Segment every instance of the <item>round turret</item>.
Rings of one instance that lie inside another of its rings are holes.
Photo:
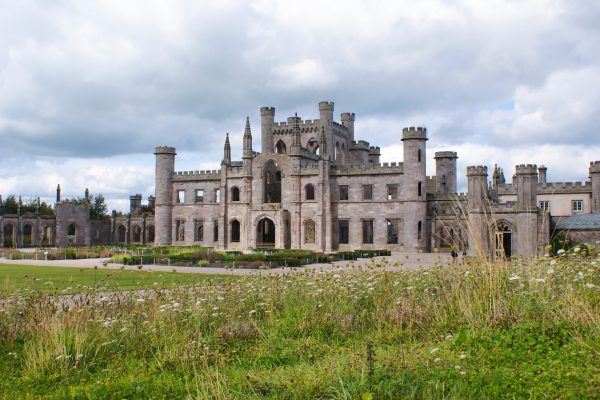
[[[273,135],[272,133],[275,115],[275,107],[263,107],[260,109],[261,117],[261,151],[264,153],[273,153]]]
[[[590,162],[589,172],[592,185],[591,212],[596,213],[600,213],[600,161]]]
[[[425,127],[405,127],[404,129],[403,127],[402,137],[402,141],[413,139],[427,140],[427,131]]]
[[[156,148],[155,153],[156,157],[155,186],[155,245],[171,245],[172,241],[171,232],[173,200],[173,188],[172,177],[174,172],[176,151],[173,147],[161,146]]]
[[[402,137],[403,145],[403,164],[404,170],[402,188],[402,199],[404,203],[405,215],[404,213],[405,227],[404,245],[410,248],[417,249],[422,249],[427,247],[426,235],[427,226],[426,222],[427,218],[426,193],[426,129],[421,127],[418,128],[412,127],[403,129]]]

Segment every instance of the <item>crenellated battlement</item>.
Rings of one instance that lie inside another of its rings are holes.
[[[600,161],[591,161],[590,164],[589,173],[592,174],[596,173],[600,173]]]
[[[212,180],[221,178],[221,170],[191,170],[189,171],[175,171],[173,174],[173,181],[190,180]]]
[[[369,154],[381,154],[380,151],[380,147],[378,146],[370,146],[369,149]]]
[[[434,159],[449,158],[455,159],[458,158],[457,153],[458,152],[450,151],[437,151],[439,152],[435,152]]]
[[[520,164],[515,166],[515,170],[517,175],[532,175],[537,174],[537,165],[535,164]]]
[[[275,114],[275,108],[273,107],[261,107],[260,110],[261,116],[274,116]]]
[[[486,176],[488,175],[488,171],[487,166],[483,166],[479,165],[480,166],[468,166],[467,169],[467,176],[481,176],[485,175]]]
[[[347,121],[355,121],[355,113],[345,112],[343,113],[341,113],[341,120],[342,122]]]
[[[362,164],[342,166],[340,165],[331,165],[331,171],[332,175],[360,175],[383,174],[399,174],[404,173],[404,164],[401,162],[391,162],[393,163],[373,164]]]
[[[402,139],[403,141],[409,139],[416,139],[427,140],[427,131],[425,127],[404,127],[402,133]]]
[[[155,155],[162,154],[171,154],[176,155],[176,150],[174,147],[164,146],[157,146],[154,153]]]
[[[320,102],[319,103],[319,111],[334,111],[334,102],[324,101]]]

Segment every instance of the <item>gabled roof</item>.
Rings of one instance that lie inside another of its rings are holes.
[[[600,230],[600,213],[585,213],[583,214],[574,214],[560,221],[556,225],[556,230]]]

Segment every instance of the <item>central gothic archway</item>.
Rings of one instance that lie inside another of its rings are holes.
[[[275,225],[271,219],[267,218],[262,218],[257,225],[256,248],[271,248],[275,247]]]

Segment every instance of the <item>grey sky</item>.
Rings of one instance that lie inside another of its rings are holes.
[[[317,101],[335,101],[337,120],[342,111],[356,112],[356,136],[381,146],[383,161],[401,161],[401,127],[420,124],[429,128],[429,174],[433,173],[433,151],[451,149],[459,152],[459,187],[464,185],[464,171],[469,164],[501,165],[510,172],[516,163],[546,164],[550,180],[586,180],[589,161],[600,159],[600,46],[600,3],[593,1],[303,1],[87,1],[0,1],[0,144],[3,156],[0,166],[0,193],[51,198],[58,182],[67,196],[81,195],[85,187],[108,198],[110,207],[126,209],[129,193],[153,194],[153,148],[158,144],[178,147],[177,169],[218,168],[225,132],[231,132],[233,156],[239,158],[245,117],[251,116],[255,148],[259,150],[259,107],[276,106],[278,121],[296,112],[306,119],[318,118]]]

